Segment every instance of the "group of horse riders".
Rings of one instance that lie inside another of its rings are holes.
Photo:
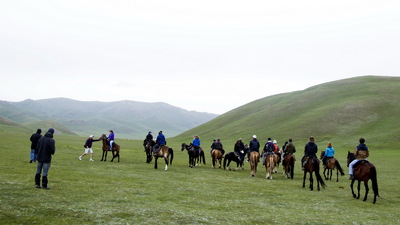
[[[265,160],[268,154],[278,154],[282,161],[283,165],[285,165],[284,156],[286,154],[293,154],[296,152],[296,148],[291,138],[285,142],[281,150],[276,140],[269,138],[264,146],[262,156],[263,165],[265,164]],[[244,159],[246,150],[248,149],[247,155],[247,161],[249,161],[249,154],[254,151],[259,152],[260,145],[256,135],[253,135],[252,139],[249,144],[249,146],[244,145],[241,138],[237,140],[234,146],[234,152],[240,161]],[[355,151],[356,159],[350,163],[349,168],[350,179],[353,179],[353,168],[354,164],[361,160],[366,160],[369,155],[368,148],[365,144],[365,139],[360,137],[359,142],[360,144],[357,146]],[[318,147],[315,143],[315,138],[311,135],[308,142],[305,146],[304,155],[301,160],[302,170],[304,170],[305,161],[310,157],[314,157],[318,160],[316,153],[318,152]],[[153,148],[153,152],[156,153],[160,148],[162,146],[166,145],[165,137],[160,130],[156,139],[156,144]],[[329,142],[322,160],[324,167],[328,160],[334,157],[334,150],[331,143]],[[213,141],[211,146],[210,155],[214,149],[219,150],[224,156],[225,151],[219,138]],[[196,134],[191,144],[194,149],[200,154],[200,138]],[[113,132],[110,129],[109,141],[111,147],[114,140]],[[153,140],[152,132],[149,131],[146,137],[145,142]]]

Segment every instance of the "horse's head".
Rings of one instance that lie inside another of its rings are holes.
[[[349,167],[349,164],[355,159],[356,159],[355,155],[349,151],[348,150],[347,161],[347,167]]]
[[[324,157],[325,153],[325,151],[321,151],[320,158],[321,159]]]
[[[182,143],[181,147],[181,151],[185,150],[185,147],[188,146],[184,143]]]
[[[102,140],[106,140],[107,138],[106,134],[102,134],[99,139]]]

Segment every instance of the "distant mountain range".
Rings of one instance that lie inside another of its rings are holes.
[[[167,137],[171,137],[209,121],[217,117],[219,115],[208,113],[190,111],[164,103],[150,103],[131,101],[101,102],[95,101],[80,101],[64,98],[52,98],[54,99],[34,100],[28,100],[17,102],[0,101],[0,125],[4,125],[13,126],[33,132],[38,128],[46,129],[50,127],[56,128],[56,132],[70,134],[85,136],[92,134],[98,136],[103,133],[107,134],[110,129],[114,130],[118,138],[141,139],[151,130],[156,136],[159,130],[163,130]]]

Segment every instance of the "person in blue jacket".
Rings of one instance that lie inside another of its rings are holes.
[[[165,145],[166,145],[166,143],[165,136],[164,136],[162,131],[159,131],[158,135],[156,139],[156,144],[153,149],[154,153],[157,153],[160,148],[161,147]]]
[[[329,159],[333,158],[335,153],[334,149],[331,143],[332,142],[329,142],[325,151],[323,159],[322,159],[324,167],[326,167],[326,165]]]
[[[114,140],[114,134],[113,130],[110,130],[109,133],[108,140],[110,145],[110,149],[111,151],[113,146]]]
[[[192,140],[192,145],[197,152],[197,154],[200,154],[200,140],[198,136],[196,135],[195,134],[193,141]]]

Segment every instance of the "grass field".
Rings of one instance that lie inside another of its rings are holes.
[[[379,191],[382,198],[378,198],[376,204],[372,204],[372,192],[366,202],[352,198],[349,184],[345,159],[348,150],[336,145],[336,155],[347,175],[339,178],[339,183],[326,181],[327,187],[318,192],[302,188],[302,175],[298,161],[296,163],[295,177],[292,181],[284,178],[280,171],[272,180],[265,180],[265,169],[259,166],[256,177],[250,177],[249,164],[245,163],[245,171],[227,171],[211,168],[211,158],[206,154],[207,165],[191,169],[187,167],[187,152],[180,152],[180,144],[169,140],[168,145],[175,150],[175,157],[172,166],[165,172],[163,161],[159,160],[160,166],[158,170],[153,169],[153,163],[146,164],[141,141],[125,140],[116,141],[121,145],[121,162],[101,162],[100,142],[94,142],[95,162],[89,162],[89,157],[85,156],[81,162],[77,158],[83,151],[84,137],[68,136],[55,136],[56,150],[48,177],[51,190],[37,189],[34,186],[35,163],[29,164],[29,135],[17,133],[0,132],[3,139],[0,154],[0,224],[399,224],[400,196],[398,185],[400,184],[399,169],[400,152],[393,149],[371,149],[370,161],[377,166]],[[297,147],[302,149],[304,144],[297,143]],[[321,150],[325,144],[317,143]],[[295,155],[300,159],[300,152]]]

